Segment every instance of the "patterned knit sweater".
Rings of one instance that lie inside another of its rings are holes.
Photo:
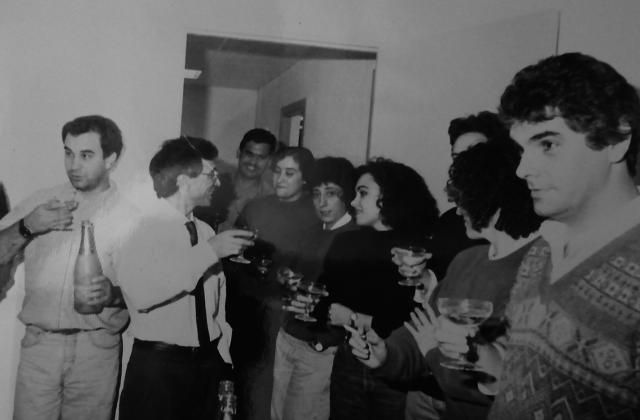
[[[640,419],[640,225],[637,225],[605,246],[553,283],[548,280],[551,269],[549,244],[542,238],[537,241],[523,260],[506,312],[511,328],[499,391],[488,418],[501,420],[588,419]]]

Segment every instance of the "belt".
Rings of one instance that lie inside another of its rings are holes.
[[[39,327],[34,327],[44,332],[53,334],[68,335],[72,335],[80,333],[87,332],[95,331],[98,329],[87,329],[73,328],[51,329],[43,329]]]
[[[191,356],[202,356],[211,354],[213,350],[217,352],[217,346],[220,336],[207,345],[203,346],[189,347],[191,346],[183,346],[156,341],[148,341],[135,338],[134,341],[134,348],[159,352],[176,355]]]

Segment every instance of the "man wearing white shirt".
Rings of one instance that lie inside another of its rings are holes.
[[[211,419],[217,414],[217,386],[230,359],[229,348],[231,329],[225,319],[226,283],[219,259],[235,253],[252,242],[237,236],[246,232],[231,230],[218,235],[205,223],[193,217],[192,210],[196,205],[207,205],[212,193],[219,185],[214,160],[218,150],[206,140],[184,137],[166,141],[152,159],[149,168],[158,200],[142,221],[122,250],[123,256],[118,266],[123,296],[131,315],[130,331],[135,338],[124,381],[120,405],[120,419]]]
[[[500,355],[503,360],[497,393],[489,419],[533,419],[640,418],[640,332],[640,198],[633,182],[640,134],[640,102],[636,90],[608,64],[579,53],[569,53],[548,58],[519,72],[501,98],[500,114],[510,123],[512,137],[524,151],[516,174],[527,181],[537,214],[548,218],[541,229],[542,235],[523,259],[506,313],[511,326],[505,348],[488,349],[481,358],[488,361]]]
[[[105,294],[99,289],[95,304],[107,304],[99,314],[80,314],[74,310],[74,268],[80,241],[79,225],[82,220],[90,220],[94,225],[97,251],[105,277],[96,277],[101,282],[107,278],[117,285],[116,266],[120,248],[136,219],[137,210],[122,199],[110,177],[122,150],[123,144],[120,130],[112,120],[98,115],[78,117],[65,124],[62,130],[65,168],[70,182],[38,191],[17,205],[0,223],[0,264],[18,263],[23,257],[25,272],[25,299],[18,317],[27,327],[22,341],[16,383],[14,419],[79,419],[106,420],[112,417],[120,367],[121,333],[128,321],[127,311],[115,299],[116,293]],[[0,288],[11,279],[1,278]]]

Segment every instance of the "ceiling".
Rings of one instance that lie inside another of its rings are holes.
[[[225,37],[194,35],[189,34],[187,38],[187,46],[185,68],[190,69],[201,70],[202,74],[197,80],[185,79],[185,84],[201,85],[245,89],[258,89],[277,77],[299,61],[309,59],[376,59],[376,52],[338,49],[323,47],[250,40],[245,40]]]

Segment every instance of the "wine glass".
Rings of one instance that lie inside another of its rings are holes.
[[[265,277],[269,271],[270,267],[271,266],[273,261],[269,258],[265,256],[261,256],[256,259],[256,268],[261,277]]]
[[[286,287],[289,293],[282,297],[283,303],[283,309],[292,312],[296,312],[296,307],[292,306],[293,295],[294,295],[296,291],[298,286],[302,280],[303,276],[301,273],[298,273],[287,267],[282,267],[277,270],[277,275],[278,281]]]
[[[304,314],[296,314],[295,318],[307,322],[315,322],[318,320],[310,314],[322,297],[328,296],[328,293],[324,284],[310,282],[308,283],[301,283],[298,287],[298,294],[308,297],[308,301],[304,308]]]
[[[258,238],[258,230],[254,228],[248,226],[240,227],[241,230],[249,231],[249,235],[238,235],[252,241]],[[243,264],[249,264],[252,262],[244,256],[245,247],[243,247],[240,253],[230,258],[230,261]]]
[[[439,312],[449,320],[455,324],[471,328],[477,327],[490,317],[493,311],[493,305],[491,301],[462,298],[440,298],[436,301]],[[452,369],[470,371],[478,371],[481,369],[474,363],[461,358],[459,359],[454,359],[441,362],[442,366]]]
[[[399,255],[401,262],[404,264],[411,266],[416,264],[423,260],[427,256],[427,252],[425,248],[414,246],[403,246],[397,248],[398,250],[397,255]],[[413,287],[417,286],[420,282],[420,276],[412,277],[408,276],[404,276],[403,280],[398,281],[398,284],[404,286]]]

